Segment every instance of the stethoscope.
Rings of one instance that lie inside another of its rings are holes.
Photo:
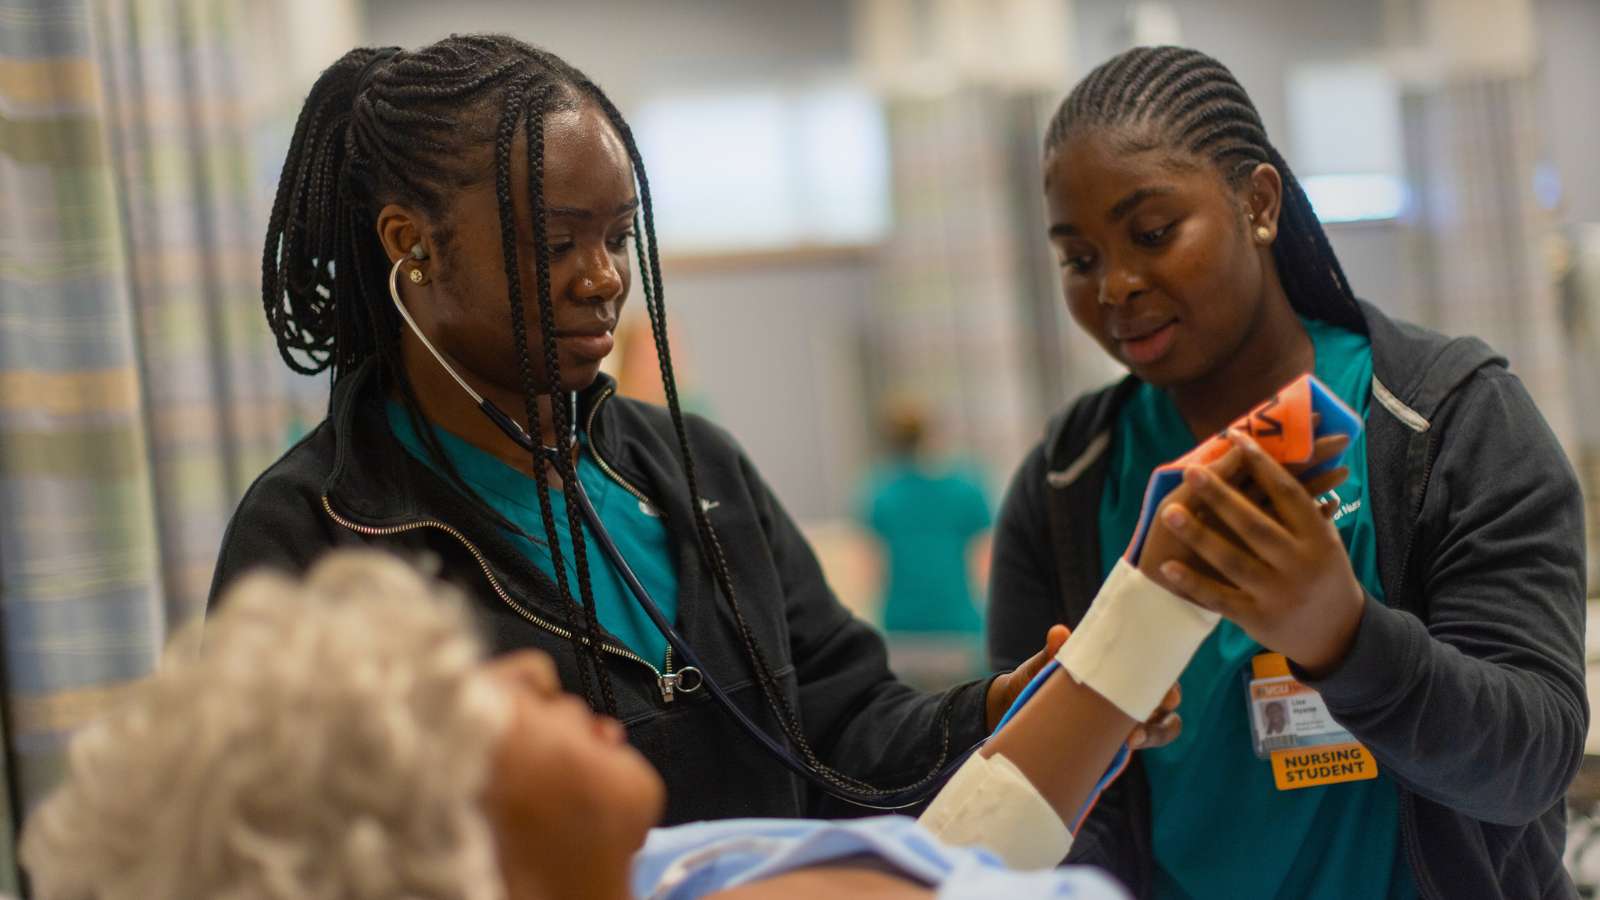
[[[762,729],[735,703],[691,647],[661,611],[610,536],[578,477],[571,479],[581,515],[604,554],[642,609],[679,657],[688,664],[677,673],[697,672],[701,684],[750,736],[786,768],[834,798],[865,808],[883,811],[897,811],[914,807],[929,799],[941,786],[987,739],[960,754],[946,769],[919,786],[868,800],[828,778]],[[393,264],[388,282],[391,299],[406,325],[452,379],[472,398],[478,407],[507,437],[538,459],[559,460],[558,449],[540,444],[498,406],[471,387],[444,358],[416,324],[400,298],[396,280],[406,259],[422,260],[428,258],[419,243]],[[995,729],[997,733],[1060,665],[1054,660],[1023,691]],[[1125,765],[1127,751],[1125,747],[1090,798],[1096,796]],[[571,408],[570,422],[576,427],[576,393],[567,395]]]

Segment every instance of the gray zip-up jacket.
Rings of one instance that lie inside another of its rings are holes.
[[[1420,892],[1425,898],[1568,898],[1578,896],[1561,863],[1565,839],[1565,793],[1581,762],[1588,721],[1583,655],[1585,600],[1582,502],[1575,475],[1539,411],[1504,361],[1476,338],[1451,339],[1392,319],[1362,303],[1373,352],[1373,398],[1367,422],[1369,497],[1377,533],[1378,565],[1388,604],[1369,598],[1354,644],[1338,670],[1309,684],[1321,692],[1335,718],[1365,744],[1400,788],[1402,841]],[[1050,623],[1080,621],[1101,583],[1097,516],[1116,416],[1136,383],[1131,379],[1080,399],[1050,423],[1045,439],[1030,453],[1010,486],[997,526],[991,584],[990,647],[993,665],[1008,668],[1034,651]],[[1143,897],[1152,887],[1149,787],[1138,759],[1101,800],[1078,837],[1071,860],[1105,866]]]

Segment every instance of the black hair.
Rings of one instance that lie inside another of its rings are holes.
[[[1135,129],[1140,138],[1157,142],[1137,147],[1164,146],[1211,159],[1231,186],[1243,185],[1258,164],[1270,164],[1278,171],[1283,183],[1283,205],[1272,255],[1292,308],[1303,315],[1365,333],[1366,325],[1344,273],[1302,187],[1277,149],[1270,143],[1257,109],[1231,72],[1213,57],[1189,48],[1166,46],[1131,48],[1093,69],[1064,99],[1046,129],[1046,155],[1082,129],[1109,126]]]
[[[467,149],[492,145],[512,336],[518,357],[530,435],[540,438],[539,384],[559,385],[544,201],[544,116],[590,102],[604,114],[627,150],[639,192],[634,237],[642,285],[701,555],[729,606],[757,681],[789,741],[821,777],[846,790],[879,797],[932,782],[945,758],[918,784],[879,790],[826,767],[815,753],[743,612],[721,544],[704,508],[671,360],[649,180],[630,127],[608,96],[585,75],[554,55],[503,35],[454,36],[416,50],[358,48],[324,71],[311,90],[296,126],[269,222],[263,261],[263,302],[281,353],[292,369],[309,374],[331,369],[336,380],[374,357],[399,390],[428,452],[454,477],[430,427],[426,427],[399,357],[399,317],[387,295],[390,263],[373,226],[384,203],[413,204],[445,228],[437,242],[449,245],[444,199],[452,189],[477,182]],[[571,408],[559,401],[551,404],[557,451],[549,458],[562,482],[580,598],[572,598],[549,496],[550,484],[542,458],[534,460],[542,517],[563,611],[582,618],[582,629],[571,628],[583,694],[594,708],[616,713],[615,697],[602,657],[575,485]],[[536,287],[542,337],[542,380],[529,353],[510,174],[512,149],[519,123],[526,137]],[[944,722],[947,745],[949,707],[946,703]]]

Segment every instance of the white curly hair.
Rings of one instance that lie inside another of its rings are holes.
[[[504,891],[489,823],[480,806],[494,743],[510,715],[507,698],[481,670],[482,650],[459,599],[393,557],[368,551],[328,555],[302,580],[267,574],[248,575],[229,591],[220,612],[169,647],[159,674],[137,688],[127,703],[73,739],[67,781],[27,821],[20,854],[40,900],[343,900],[373,898],[500,900]]]

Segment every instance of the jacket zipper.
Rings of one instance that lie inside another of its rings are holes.
[[[440,530],[454,538],[464,546],[476,560],[483,574],[494,591],[504,603],[530,624],[570,641],[576,639],[588,645],[588,636],[576,635],[570,630],[550,622],[532,612],[510,596],[497,580],[480,550],[458,530],[444,522],[434,519],[425,519],[394,526],[380,527],[365,526],[343,517],[334,510],[327,495],[323,493],[321,500],[324,511],[339,525],[352,531],[371,536],[390,536],[406,532],[428,528]],[[683,688],[683,673],[674,673],[671,669],[671,648],[668,648],[666,661],[667,671],[663,672],[633,652],[602,641],[599,646],[603,651],[646,667],[653,673],[664,703],[672,703],[678,690],[691,691],[699,687],[698,682]]]
[[[613,469],[599,452],[593,437],[595,418],[601,406],[616,390],[608,386],[594,402],[585,423],[585,431],[590,437],[588,448],[590,454],[604,474],[632,495],[642,504],[650,508],[665,522],[665,511]],[[675,692],[691,693],[699,689],[704,679],[698,669],[691,666],[675,673],[673,666],[673,649],[670,644],[666,648],[663,666],[665,672],[659,675],[664,701],[670,703]]]
[[[1399,804],[1401,835],[1405,846],[1407,859],[1412,869],[1416,886],[1420,896],[1429,900],[1438,895],[1432,889],[1431,877],[1423,864],[1412,818],[1413,796],[1403,791]],[[1433,437],[1431,433],[1426,439],[1425,455],[1417,506],[1412,512],[1410,533],[1403,553],[1398,594],[1403,595],[1408,577],[1410,561],[1416,538],[1416,532],[1434,462]]]
[[[600,407],[614,392],[614,388],[608,386],[593,404],[585,425],[585,432],[591,436],[588,445],[589,452],[603,472],[611,479],[626,490],[642,503],[656,511],[665,520],[665,512],[638,489],[621,477],[600,454],[593,439],[593,428],[596,415]]]

